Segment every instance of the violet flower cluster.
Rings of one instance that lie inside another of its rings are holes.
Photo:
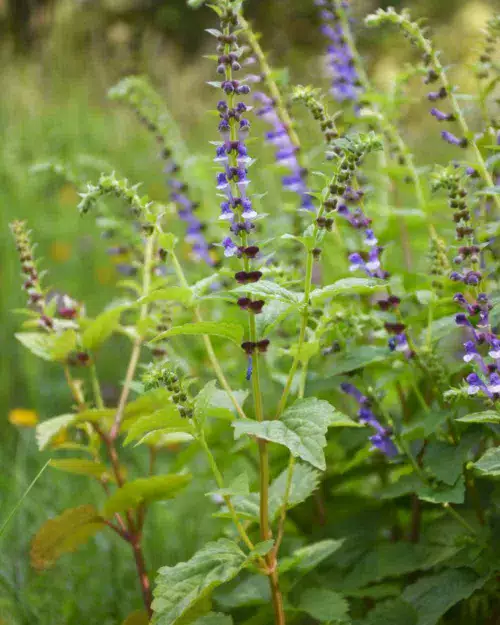
[[[382,268],[381,259],[383,247],[378,245],[378,241],[371,227],[371,219],[366,216],[359,204],[364,194],[362,190],[356,190],[351,187],[347,187],[344,192],[340,203],[337,204],[337,214],[344,218],[351,227],[364,233],[363,243],[365,249],[350,254],[348,258],[350,263],[350,271],[363,271],[367,276],[372,278],[387,279],[390,274]],[[409,345],[405,325],[399,322],[385,322],[385,329],[391,336],[388,343],[391,350],[403,353],[407,359],[413,357],[413,352]],[[390,295],[385,299],[377,300],[377,305],[384,311],[395,311],[401,302],[397,296]]]
[[[232,76],[242,70],[241,59],[243,51],[238,45],[238,39],[234,31],[238,24],[237,16],[229,2],[221,15],[221,31],[214,31],[218,41],[217,51],[219,55],[217,73],[223,76],[222,83],[215,83],[225,95],[217,104],[220,120],[218,128],[221,140],[216,149],[215,162],[223,168],[216,176],[217,188],[222,197],[220,220],[228,222],[230,234],[222,240],[225,257],[236,257],[242,260],[243,270],[235,272],[234,278],[241,286],[257,282],[262,278],[262,272],[253,268],[252,263],[259,255],[259,247],[248,240],[255,228],[254,221],[258,215],[254,209],[251,197],[248,193],[249,180],[247,167],[251,161],[246,145],[251,125],[245,115],[252,108],[239,99],[251,92],[246,80],[237,80]],[[241,346],[248,358],[247,381],[252,377],[254,355],[267,351],[269,340],[263,339],[258,341],[246,341]],[[264,305],[264,300],[253,300],[247,295],[238,299],[238,306],[252,315],[261,313]]]
[[[361,424],[374,428],[375,432],[369,439],[372,444],[372,449],[377,449],[387,456],[392,457],[397,455],[398,451],[396,446],[391,438],[392,433],[390,429],[382,426],[371,409],[371,403],[368,397],[364,396],[352,383],[342,383],[341,388],[343,392],[351,396],[357,401],[359,408],[357,415]]]
[[[311,211],[315,208],[307,184],[307,170],[301,166],[298,156],[299,148],[294,144],[286,127],[280,118],[274,100],[262,92],[256,92],[253,97],[260,107],[255,111],[258,116],[271,126],[271,130],[265,134],[266,142],[275,147],[275,159],[277,164],[289,170],[289,174],[282,176],[282,183],[284,190],[296,193],[300,199],[300,208]]]
[[[322,20],[321,31],[331,42],[327,49],[327,66],[332,79],[331,93],[338,102],[351,101],[358,101],[361,91],[359,79],[352,54],[343,29],[339,13],[339,3],[341,11],[348,8],[347,0],[315,0],[316,5],[321,7],[321,16]]]

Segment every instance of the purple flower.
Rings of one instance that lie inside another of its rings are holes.
[[[438,121],[452,121],[455,119],[453,114],[449,114],[445,113],[434,107],[430,110],[431,115],[435,117]]]
[[[338,14],[338,10],[334,2],[330,0],[326,5],[328,10],[321,10],[321,16],[323,23],[321,27],[321,32],[330,40],[330,44],[327,48],[327,67],[332,79],[331,93],[338,102],[348,101],[358,101],[360,93],[359,78],[356,69],[352,53],[346,40]]]
[[[222,244],[224,248],[224,256],[226,257],[230,257],[238,254],[239,250],[238,246],[234,243],[230,237],[226,237],[222,242]]]
[[[467,139],[463,138],[459,138],[452,134],[451,132],[445,130],[441,132],[441,134],[442,138],[447,142],[453,145],[464,148],[467,147],[468,143]]]
[[[491,393],[481,378],[475,373],[471,373],[466,377],[466,381],[468,385],[467,391],[469,395],[475,395],[482,391],[489,397],[491,397]]]
[[[361,423],[375,429],[377,432],[368,438],[372,444],[372,449],[377,449],[387,456],[392,457],[397,455],[398,451],[390,436],[390,430],[382,426],[369,406],[369,399],[364,395],[351,383],[342,383],[341,388],[343,392],[354,397],[360,406],[358,413],[358,418]]]

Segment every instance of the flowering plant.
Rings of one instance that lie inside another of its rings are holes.
[[[218,24],[208,32],[215,40],[213,145],[208,158],[193,160],[162,100],[144,78],[128,77],[111,90],[112,99],[127,104],[157,141],[169,191],[167,202],[152,201],[124,178],[108,173],[87,184],[61,166],[44,167],[80,188],[80,213],[95,217],[119,273],[122,292],[97,317],[88,316],[85,304],[47,287],[25,222],[12,222],[27,299],[27,320],[16,338],[36,356],[59,365],[71,392],[71,409],[36,426],[39,449],[54,451],[51,467],[98,481],[104,500],[63,511],[37,531],[30,550],[33,566],[42,570],[102,530],[109,530],[131,547],[144,607],[125,623],[187,624],[272,623],[400,624],[494,623],[498,617],[498,514],[500,358],[495,221],[500,207],[498,159],[499,123],[492,116],[490,98],[499,75],[494,55],[499,19],[490,20],[477,66],[482,102],[473,131],[462,108],[462,98],[426,32],[406,11],[379,10],[365,19],[367,27],[396,26],[416,49],[419,76],[433,89],[427,95],[431,115],[443,125],[449,164],[417,163],[391,101],[375,89],[356,46],[349,4],[343,0],[317,0],[331,89],[327,96],[318,87],[280,85],[243,13],[242,0],[218,0],[212,5]],[[153,502],[168,500],[174,512],[177,498],[192,493],[192,507],[220,520],[214,537],[184,561],[152,571],[142,547]],[[129,343],[128,362],[118,398],[104,397],[98,356],[119,334]],[[263,173],[272,145],[281,203],[268,201]],[[406,224],[425,232],[429,250],[414,261]],[[306,148],[305,126],[321,140],[321,150]],[[208,498],[195,500],[194,478],[203,482]],[[301,124],[295,121],[304,107],[310,118]],[[402,208],[398,189],[405,188]],[[404,91],[408,76],[398,83]]]

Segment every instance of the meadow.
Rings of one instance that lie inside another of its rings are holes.
[[[153,624],[321,623],[365,625],[495,625],[500,620],[498,584],[498,422],[495,342],[498,314],[498,29],[492,2],[457,8],[446,21],[433,23],[429,36],[442,55],[424,49],[414,22],[401,12],[363,21],[378,4],[314,3],[300,14],[314,43],[286,44],[286,19],[275,51],[266,23],[258,40],[239,2],[220,1],[222,16],[205,7],[181,14],[222,31],[200,34],[195,54],[151,30],[132,51],[128,31],[121,23],[103,40],[86,39],[78,11],[65,3],[46,38],[23,58],[4,45],[0,114],[1,396],[2,401],[0,623],[54,625],[148,623],[150,602],[131,553],[139,544],[154,594]],[[31,230],[37,274],[34,287],[25,288],[10,223],[25,219],[16,243]],[[47,520],[90,503],[97,511],[87,524],[49,526],[39,561],[32,541]],[[333,85],[325,24],[337,11],[347,37],[339,42],[342,80]],[[250,134],[238,134],[219,101],[237,96],[252,105]],[[255,65],[225,58],[236,43],[219,39],[234,31]],[[203,565],[177,589],[174,566],[192,562],[198,551]],[[230,71],[252,74],[250,94],[226,86]],[[205,225],[200,231],[182,211],[185,191],[201,203],[195,214]],[[54,357],[44,339],[71,333],[71,347]],[[247,166],[256,216],[242,217],[245,180]],[[134,501],[110,506],[107,499],[135,482]],[[37,348],[15,338],[20,331],[43,337]],[[228,193],[232,217],[219,219],[221,196]],[[138,344],[139,362],[127,383],[130,352]],[[53,430],[43,424],[62,414],[75,417]],[[411,19],[428,8],[413,2]],[[158,478],[156,490],[136,481]],[[225,144],[238,141],[236,157]]]

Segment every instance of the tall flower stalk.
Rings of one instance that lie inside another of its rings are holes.
[[[223,166],[223,171],[217,174],[217,189],[223,193],[220,218],[229,223],[230,234],[223,241],[225,257],[235,256],[241,259],[242,269],[234,274],[235,281],[242,285],[258,282],[262,277],[262,272],[253,265],[259,254],[259,247],[249,240],[255,228],[254,220],[257,216],[251,197],[248,193],[248,167],[251,162],[245,143],[250,131],[250,123],[246,117],[249,107],[240,98],[250,94],[250,87],[245,81],[236,79],[242,69],[242,51],[238,44],[238,20],[242,3],[224,0],[215,8],[220,18],[220,31],[211,31],[217,38],[218,65],[217,72],[223,79],[214,85],[223,92],[223,99],[219,100],[217,107],[220,116],[219,129],[221,140],[217,147],[215,161]],[[249,329],[248,340],[241,345],[248,359],[246,378],[252,381],[254,408],[257,421],[264,421],[260,376],[260,355],[268,349],[269,339],[258,337],[255,315],[261,312],[263,304],[261,300],[252,300],[249,293],[238,301],[240,308],[247,311],[249,316]],[[259,438],[258,443],[260,463],[260,531],[262,540],[268,540],[271,536],[269,517],[269,462],[267,442]],[[274,552],[270,552],[266,557],[274,610],[277,625],[284,625],[285,619],[282,596],[279,586],[277,566]]]

